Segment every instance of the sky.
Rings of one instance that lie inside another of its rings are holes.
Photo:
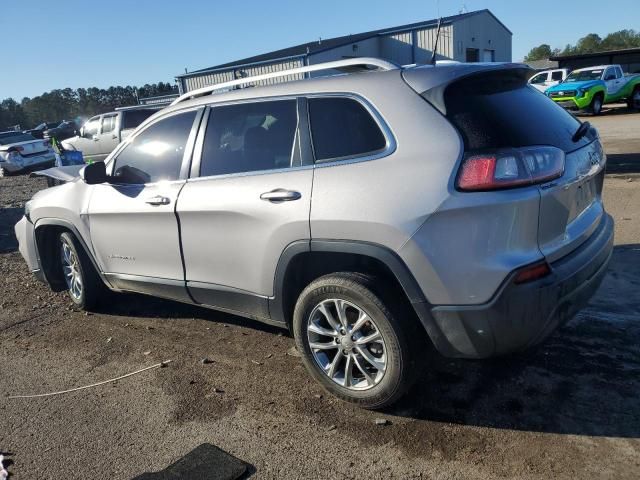
[[[328,0],[310,2],[301,0],[239,1],[194,0],[107,0],[100,2],[69,0],[0,0],[1,37],[0,56],[0,99],[12,97],[19,101],[26,96],[32,97],[57,88],[127,85],[141,86],[146,83],[172,82],[177,74],[211,66],[310,41],[400,25],[459,13],[462,8],[471,11],[489,8],[513,33],[513,61],[520,61],[532,47],[545,43],[561,48],[592,32],[603,36],[612,31],[640,27],[640,0],[609,0],[605,2],[578,0]]]

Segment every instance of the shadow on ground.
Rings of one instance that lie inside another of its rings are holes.
[[[619,174],[640,173],[640,153],[627,153],[623,154],[607,154],[607,159],[606,174]]]
[[[8,253],[17,250],[18,246],[14,231],[14,226],[24,214],[24,208],[18,207],[10,207],[8,208],[0,208],[0,253]]]
[[[610,264],[609,273],[590,305],[568,324],[554,333],[543,345],[527,353],[482,361],[440,361],[419,380],[418,386],[389,413],[405,417],[495,428],[569,434],[640,438],[640,309],[640,244],[616,247]]]

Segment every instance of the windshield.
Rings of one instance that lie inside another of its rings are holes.
[[[15,133],[8,133],[0,134],[0,145],[8,145],[23,142],[35,140],[35,139],[32,135],[20,133],[19,131]]]
[[[595,69],[593,70],[589,70],[577,71],[573,72],[566,78],[565,82],[587,81],[590,80],[597,80],[601,78],[604,69]]]

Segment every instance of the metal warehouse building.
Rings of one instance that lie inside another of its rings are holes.
[[[220,65],[180,75],[175,77],[181,93],[235,79],[295,68],[330,61],[358,57],[378,57],[400,64],[427,63],[431,57],[435,42],[438,18],[417,23],[329,39],[323,39]],[[440,36],[437,48],[437,58],[466,62],[492,61],[509,63],[512,59],[512,32],[487,9],[442,18]],[[283,78],[272,79],[261,82],[266,84],[305,78],[303,73]]]
[[[549,60],[557,62],[560,68],[576,69],[598,65],[613,64],[620,64],[624,72],[631,73],[640,73],[640,48],[623,49],[584,54],[568,55],[553,57]]]

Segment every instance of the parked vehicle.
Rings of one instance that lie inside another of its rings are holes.
[[[79,134],[62,142],[63,149],[82,151],[85,158],[94,161],[102,161],[113,151],[120,142],[126,138],[146,119],[158,111],[158,107],[130,107],[90,118],[80,130]]]
[[[55,126],[49,129],[44,132],[44,138],[54,138],[59,141],[74,137],[79,129],[75,121],[71,120],[66,120]]]
[[[564,82],[548,89],[546,93],[549,97],[565,109],[586,111],[598,116],[605,104],[620,102],[626,102],[629,109],[640,110],[640,74],[624,75],[620,65],[603,65],[599,66],[575,70],[568,76]]]
[[[4,177],[8,173],[18,173],[26,169],[30,168],[52,165],[55,161],[55,155],[48,141],[34,138],[32,135],[13,131],[0,133],[0,177]]]
[[[31,135],[35,138],[40,139],[44,138],[44,133],[45,131],[58,125],[57,123],[41,123],[32,129],[24,130],[23,133]]]
[[[534,75],[529,79],[529,83],[538,90],[544,93],[547,89],[564,81],[569,74],[570,70],[562,68],[564,69],[555,69],[543,71]]]
[[[21,253],[35,275],[56,290],[68,289],[72,301],[91,310],[107,290],[139,292],[206,306],[290,328],[309,373],[335,396],[371,409],[392,404],[410,386],[431,344],[444,356],[479,359],[518,351],[539,343],[586,305],[602,279],[612,251],[613,223],[601,200],[606,158],[596,132],[528,87],[529,67],[513,64],[459,64],[402,68],[380,59],[356,58],[245,78],[190,92],[144,123],[103,162],[43,172],[68,183],[39,192],[25,205],[25,215],[15,227]],[[336,69],[352,70],[365,67],[369,71],[252,88],[233,89],[277,77]]]

